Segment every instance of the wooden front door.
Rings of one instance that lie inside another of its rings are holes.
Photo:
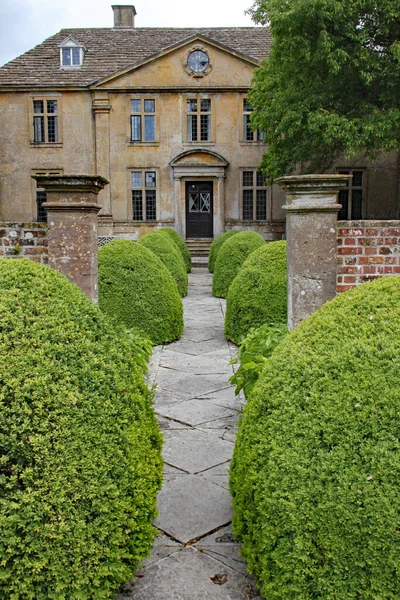
[[[192,181],[186,183],[186,238],[213,238],[213,181]]]

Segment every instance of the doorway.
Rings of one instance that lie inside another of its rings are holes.
[[[186,238],[213,238],[213,181],[188,181],[186,184]]]

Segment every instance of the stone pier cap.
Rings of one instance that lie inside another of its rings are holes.
[[[288,212],[338,212],[341,207],[336,200],[338,192],[347,186],[352,177],[350,174],[309,174],[305,175],[291,175],[278,178],[274,182],[282,187],[286,192],[286,203],[282,208]]]
[[[37,182],[38,187],[44,188],[45,192],[57,195],[57,201],[52,200],[45,203],[46,207],[53,205],[73,204],[80,205],[87,210],[88,204],[95,204],[96,209],[100,210],[101,206],[92,201],[99,193],[110,181],[100,176],[84,175],[34,175],[32,176]],[[79,209],[79,206],[74,207]]]

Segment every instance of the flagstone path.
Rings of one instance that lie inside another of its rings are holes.
[[[225,340],[223,333],[225,302],[211,296],[211,276],[206,268],[194,268],[189,277],[189,294],[183,301],[184,307],[185,329],[181,339],[171,344],[155,348],[150,367],[150,381],[157,383],[155,407],[165,439],[163,454],[165,463],[163,487],[158,497],[159,515],[155,524],[160,533],[151,555],[131,583],[125,586],[118,600],[241,600],[246,599],[261,600],[241,558],[231,532],[232,509],[228,481],[228,472],[242,400],[234,395],[234,389],[229,383],[233,367],[228,362],[235,356],[236,348]]]

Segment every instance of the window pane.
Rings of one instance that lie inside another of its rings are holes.
[[[131,107],[131,113],[140,113],[141,111],[141,100],[139,99],[135,99],[130,101]]]
[[[144,140],[147,141],[155,141],[155,116],[153,115],[145,115],[144,118]]]
[[[256,183],[257,187],[265,187],[266,183],[265,182],[265,178],[262,172],[261,171],[257,171],[256,174]]]
[[[253,171],[244,171],[243,174],[243,187],[252,187],[253,185]]]
[[[131,116],[131,140],[134,141],[141,141],[141,116],[139,115],[134,115],[136,116]]]
[[[247,99],[244,99],[243,102],[243,110],[246,112],[251,112],[253,109],[250,103]]]
[[[201,114],[200,117],[200,137],[201,141],[209,141],[211,138],[211,115],[207,115]]]
[[[143,220],[142,196],[142,191],[140,190],[136,190],[132,191],[132,206],[133,220]]]
[[[156,172],[154,171],[150,171],[152,172],[146,172],[145,175],[145,186],[148,187],[156,187]]]
[[[57,114],[58,110],[57,109],[57,100],[47,100],[47,111],[48,113]]]
[[[187,141],[197,141],[198,137],[197,124],[197,115],[188,115],[187,118]]]
[[[188,99],[187,102],[187,112],[197,112],[197,100],[195,99]]]
[[[155,190],[147,190],[146,193],[146,220],[156,220],[156,194]]]
[[[342,205],[342,207],[339,212],[338,216],[338,220],[347,220],[348,218],[348,200],[349,194],[348,190],[340,190],[339,193],[338,199],[338,203]]]
[[[65,65],[71,65],[71,57],[70,48],[63,48],[62,51],[62,64]]]
[[[200,102],[200,111],[203,112],[210,112],[211,110],[211,100],[209,99],[202,99]]]
[[[352,182],[353,186],[362,187],[363,183],[363,172],[361,171],[354,171],[353,174],[353,180]]]
[[[254,134],[252,129],[250,125],[250,115],[244,115],[244,137],[245,141],[253,141],[254,137]]]
[[[44,104],[42,100],[35,100],[37,101],[33,101],[34,112],[35,114],[39,114],[44,113]]]
[[[253,190],[243,190],[243,219],[246,220],[253,220]]]
[[[351,219],[358,220],[362,218],[362,190],[352,190],[352,198],[351,215]]]
[[[132,188],[142,188],[142,172],[138,171],[137,172],[133,172],[131,173],[132,181]]]
[[[54,116],[50,117],[47,117],[48,123],[47,121],[48,129],[48,142],[57,142],[58,140],[58,117]]]
[[[337,172],[340,174],[348,174],[351,172],[347,170],[342,170]],[[349,182],[347,180],[346,185],[347,188],[349,186]]]
[[[37,222],[46,222],[47,220],[47,215],[46,210],[42,205],[47,199],[46,192],[42,191],[37,191],[36,195],[37,209]]]
[[[149,113],[154,113],[155,111],[155,100],[144,100],[144,112]]]
[[[71,49],[72,55],[72,64],[75,65],[80,65],[80,49],[78,48],[73,48]]]
[[[257,136],[257,141],[263,141],[265,137],[265,133],[260,131],[257,128],[256,132]]]
[[[257,190],[256,193],[256,219],[259,220],[266,220],[267,218],[267,191],[265,190]]]
[[[38,117],[34,117],[33,122],[34,120],[34,142],[44,142],[44,118],[45,117],[42,116]]]

